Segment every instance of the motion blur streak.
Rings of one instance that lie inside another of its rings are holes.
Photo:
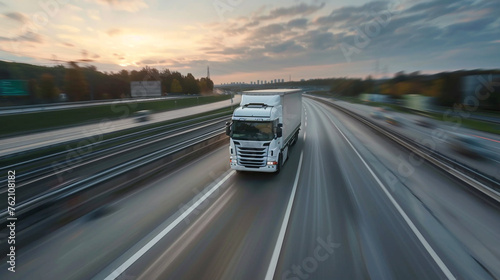
[[[266,280],[272,280],[275,273],[276,268],[283,243],[290,216],[291,211],[293,206],[293,200],[294,202],[298,182],[301,170],[303,157],[303,151],[300,156],[299,163],[297,170],[297,175],[296,175],[292,191],[285,214],[276,245],[274,249],[270,264],[268,270],[266,274]]]
[[[484,137],[472,134],[468,134],[468,135],[479,138],[486,140],[492,141],[495,142],[500,143],[500,141]]]
[[[114,279],[124,272],[131,265],[136,261],[164,237],[186,217],[198,207],[214,192],[223,184],[233,175],[234,175],[235,171],[232,171],[227,175],[200,198],[189,207],[186,211],[182,211],[178,217],[170,224],[163,230],[136,253],[107,277],[106,276],[105,280],[110,280]]]
[[[449,280],[450,279],[455,279],[455,278],[448,268],[427,241],[408,216],[396,201],[387,189],[385,185],[382,183],[378,177],[372,170],[356,149],[345,135],[331,119],[329,115],[330,121],[336,128],[356,154],[362,162],[373,177],[374,177],[378,184],[404,219],[405,221],[422,244]]]

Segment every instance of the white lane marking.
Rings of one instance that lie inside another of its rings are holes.
[[[351,147],[377,182],[387,196],[413,232],[436,263],[447,278],[451,280],[456,279],[454,276],[424,237],[393,197],[384,185],[361,156],[348,139],[335,123],[329,118],[332,123]]]
[[[273,253],[266,275],[265,280],[272,280],[276,270],[280,254],[284,240],[285,235],[289,220],[298,183],[303,157],[303,153],[302,151],[300,156],[298,168],[293,187],[285,214],[280,231],[278,237]]]
[[[228,174],[218,183],[214,186],[199,199],[190,207],[185,211],[170,224],[144,246],[110,274],[110,275],[105,278],[105,280],[109,280],[116,279],[120,275],[157,243],[165,236],[174,228],[186,217],[202,203],[216,190],[223,184],[233,175],[236,173],[233,169],[229,174]]]

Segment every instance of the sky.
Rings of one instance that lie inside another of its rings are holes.
[[[277,79],[293,80],[336,77],[388,77],[399,71],[431,73],[464,69],[499,69],[500,64],[500,3],[496,0],[417,0],[368,1],[362,0],[314,1],[214,0],[195,0],[171,1],[149,0],[0,0],[0,60],[28,63],[49,66],[61,64],[68,61],[79,61],[82,66],[94,65],[99,71],[116,72],[122,69],[140,69],[146,66],[192,74],[197,78],[205,76],[209,65],[212,80],[217,84],[232,82],[246,82]]]

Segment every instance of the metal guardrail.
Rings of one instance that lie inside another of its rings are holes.
[[[117,145],[80,156],[78,160],[85,160],[77,166],[72,165],[68,168],[73,168],[88,165],[90,159],[100,156],[107,156],[114,151],[121,153],[134,149],[138,149],[144,145],[160,141],[197,129],[209,126],[226,118],[227,115],[220,116],[220,114],[215,114],[208,117],[218,116],[215,118],[171,130],[159,132],[173,126],[178,126],[186,123],[190,123],[207,118],[206,116],[202,118],[197,118],[175,124],[153,128],[106,140],[97,143],[89,144],[79,149],[97,148],[97,147],[110,144],[114,142],[124,141],[128,139],[132,139],[157,132],[156,134]],[[28,172],[24,172],[18,177],[17,188],[22,187],[29,179],[31,184],[38,179],[42,179],[49,176],[53,176],[66,171],[63,169],[53,173],[53,167],[49,164]],[[13,165],[2,168],[2,170],[14,170],[22,166],[42,160],[46,160],[61,155],[70,154],[77,149],[70,149],[66,151],[23,162],[17,163]],[[70,166],[66,165],[66,161],[71,161],[71,159],[57,163],[63,166]],[[110,155],[115,155],[116,153]]]
[[[84,191],[112,178],[119,176],[138,168],[151,163],[169,155],[176,153],[194,145],[199,144],[217,136],[224,134],[224,128],[221,128],[201,136],[196,137],[186,142],[168,147],[116,166],[86,178],[80,181],[72,183],[62,188],[48,191],[16,205],[16,214],[18,217],[23,215],[32,210],[47,204],[51,204],[75,194]],[[0,213],[0,220],[5,221],[8,216],[8,211],[5,210]]]
[[[60,152],[41,157],[31,160],[21,162],[8,166],[3,166],[0,170],[0,172],[7,170],[16,168],[42,159],[51,158],[81,149],[85,149],[92,148],[99,146],[105,145],[112,142],[116,142],[116,140],[121,140],[126,139],[131,137],[135,137],[157,131],[166,129],[191,122],[217,116],[225,116],[229,114],[225,113],[218,113],[214,114],[208,115],[173,123],[136,132],[106,140],[100,141],[96,143],[93,143],[76,148],[67,150]],[[5,160],[12,157],[20,154],[31,153],[48,149],[58,146],[62,146],[67,145],[71,143],[77,142],[86,138],[82,136],[82,138],[45,146],[44,147],[32,149],[17,153],[8,155],[0,156],[0,161]],[[116,133],[121,131],[113,131],[102,135],[104,136]]]
[[[490,197],[500,203],[500,182],[463,164],[421,144],[399,133],[385,129],[368,120],[368,119],[332,102],[322,99],[310,97],[315,100],[333,107],[356,119],[376,131],[387,137],[422,158],[467,184]]]
[[[75,108],[93,106],[105,106],[107,105],[118,104],[137,103],[164,100],[172,100],[188,98],[203,97],[198,95],[187,96],[179,95],[173,95],[165,97],[133,98],[114,99],[102,100],[83,101],[71,102],[61,102],[41,104],[26,105],[12,106],[0,106],[0,115],[22,114],[44,112],[54,110],[65,110]],[[55,109],[52,107],[62,107]]]

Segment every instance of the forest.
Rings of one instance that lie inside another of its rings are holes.
[[[166,69],[159,70],[154,68],[146,67],[139,70],[112,72],[101,72],[94,66],[81,66],[74,62],[70,62],[65,65],[59,65],[50,67],[19,63],[0,61],[0,80],[27,80],[29,96],[22,98],[8,98],[10,102],[27,104],[46,103],[57,101],[60,93],[65,93],[70,101],[79,101],[113,99],[130,97],[130,81],[161,81],[163,95],[172,94],[211,94],[214,87],[213,81],[207,77],[197,79],[190,73],[184,75],[179,72]]]

